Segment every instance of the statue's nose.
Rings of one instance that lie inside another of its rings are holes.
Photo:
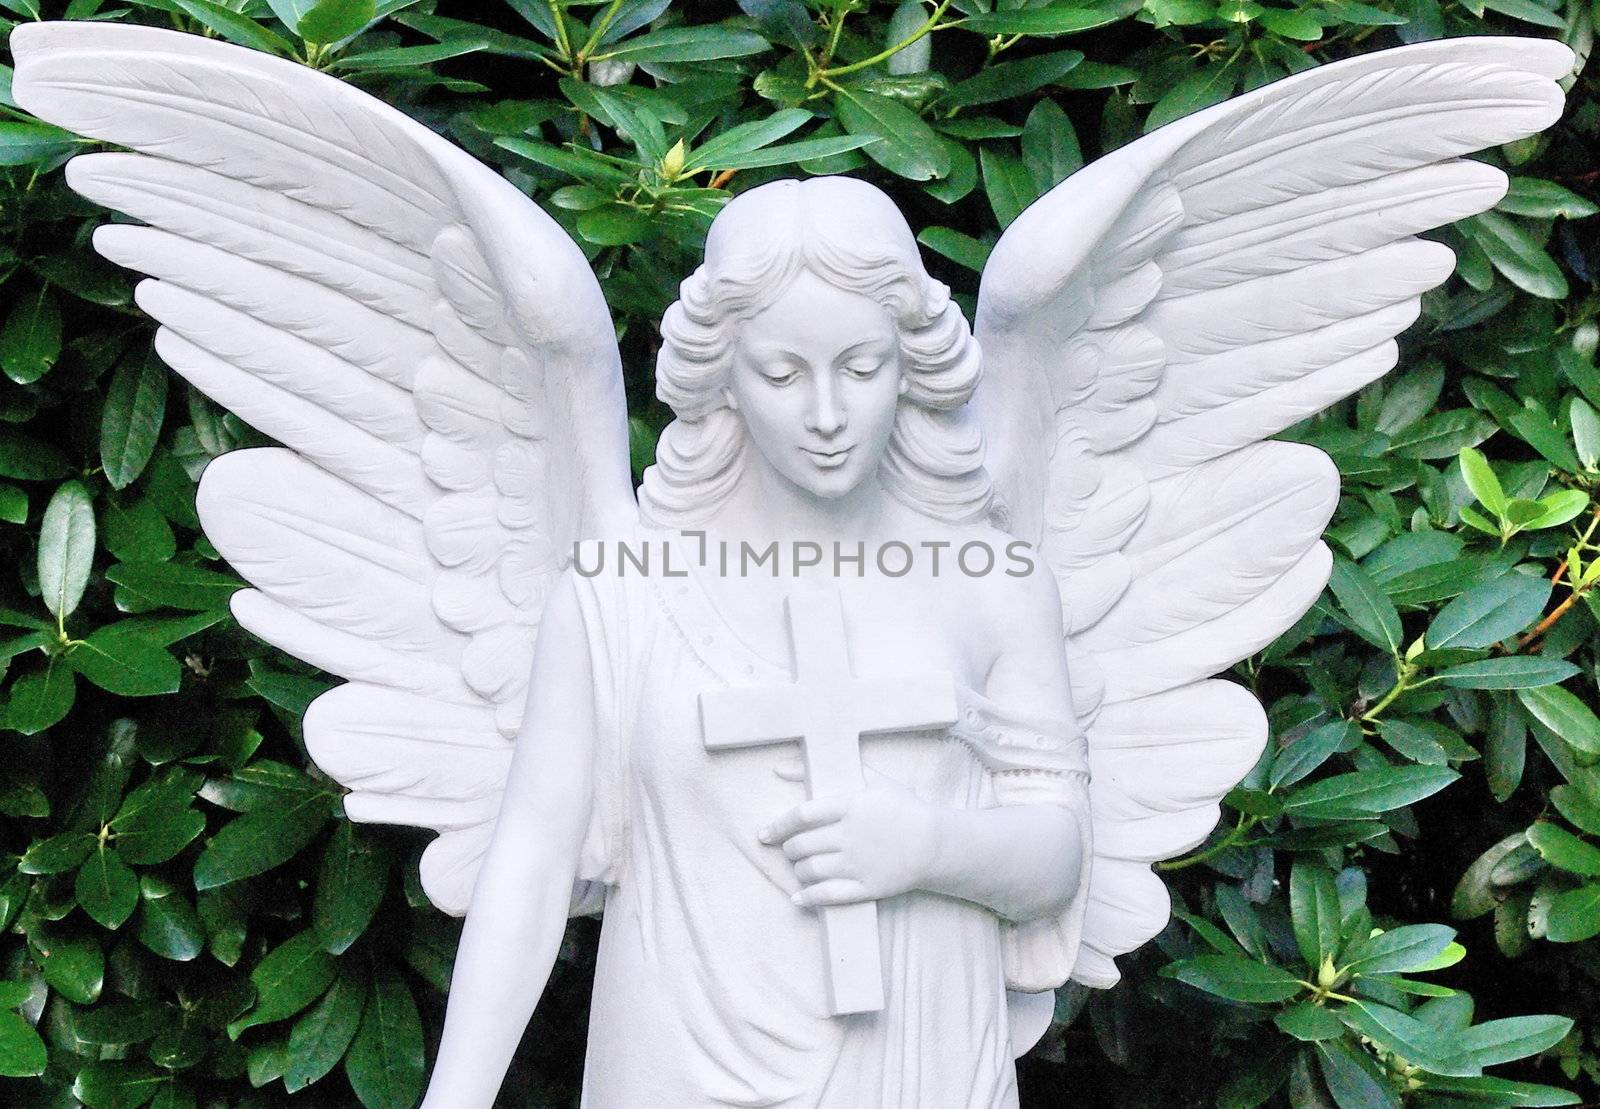
[[[814,375],[813,395],[808,410],[806,424],[808,430],[825,437],[835,436],[847,426],[847,414],[839,394],[835,375],[831,371]]]

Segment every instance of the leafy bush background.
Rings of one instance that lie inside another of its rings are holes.
[[[1488,153],[1515,178],[1501,208],[1441,233],[1460,263],[1405,340],[1401,370],[1293,434],[1330,450],[1344,474],[1344,497],[1329,535],[1340,557],[1329,594],[1288,636],[1237,671],[1270,705],[1274,741],[1206,848],[1169,866],[1179,917],[1110,994],[1062,993],[1058,1025],[1021,1067],[1024,1104],[1243,1105],[1554,1104],[1600,1097],[1600,729],[1595,704],[1600,372],[1596,367],[1600,100],[1591,74],[1576,81],[1566,119],[1546,135]],[[150,355],[151,324],[131,305],[131,280],[87,248],[101,212],[64,189],[60,164],[82,144],[16,110],[0,67],[0,626],[5,672],[0,723],[0,1080],[5,1105],[161,1106],[302,1104],[411,1106],[438,1035],[457,926],[426,906],[415,879],[420,835],[344,822],[336,787],[306,763],[297,719],[327,680],[243,635],[224,607],[237,581],[196,529],[192,482],[209,459],[257,436],[167,373]],[[147,22],[218,36],[326,68],[411,112],[499,167],[574,232],[599,272],[625,345],[637,466],[667,417],[651,395],[656,321],[697,258],[707,220],[732,191],[801,171],[860,173],[891,191],[919,232],[932,268],[968,299],[996,233],[1045,187],[1150,127],[1292,71],[1397,42],[1488,32],[1560,37],[1586,56],[1600,9],[1589,0],[1107,0],[1096,3],[579,0],[462,3],[353,0],[73,0],[42,15]],[[577,920],[506,1088],[509,1105],[575,1105],[596,923]],[[35,0],[0,0],[1,24],[40,17]]]

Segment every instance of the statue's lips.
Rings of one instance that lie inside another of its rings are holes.
[[[802,447],[800,449],[809,456],[816,465],[820,468],[828,469],[835,468],[844,464],[853,448],[847,447],[832,451],[824,451]]]

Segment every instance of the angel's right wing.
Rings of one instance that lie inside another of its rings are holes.
[[[423,856],[422,883],[437,906],[464,913],[499,808],[545,593],[580,538],[622,530],[634,519],[620,362],[606,303],[581,251],[548,216],[496,173],[415,121],[341,81],[282,59],[174,31],[88,22],[36,22],[14,30],[15,100],[39,118],[139,152],[79,155],[66,168],[74,190],[149,224],[101,226],[93,243],[107,258],[158,278],[139,283],[136,303],[162,322],[155,348],[181,375],[285,447],[234,451],[206,468],[198,502],[205,534],[255,588],[235,595],[233,609],[242,626],[292,654],[349,680],[316,700],[305,719],[306,744],[318,765],[353,791],[344,802],[351,819],[429,827],[442,833]]]

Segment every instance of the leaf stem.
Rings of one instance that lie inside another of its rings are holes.
[[[852,73],[879,64],[912,45],[931,32],[938,29],[938,21],[951,4],[952,0],[941,0],[928,19],[904,39],[865,59],[839,67],[827,67],[826,63],[816,71],[808,81],[808,87],[812,87],[819,81]]]
[[[1205,849],[1177,859],[1156,863],[1156,869],[1164,871],[1175,871],[1202,863],[1228,849],[1239,845],[1239,841],[1259,822],[1257,817],[1241,814],[1235,826],[1216,843]]]
[[[561,52],[563,59],[569,62],[574,62],[571,42],[567,31],[565,17],[562,4],[557,0],[547,0],[547,4],[555,24],[557,46]]]
[[[581,65],[587,58],[590,52],[598,45],[600,40],[608,30],[621,8],[623,0],[613,0],[583,45],[574,61]]]

